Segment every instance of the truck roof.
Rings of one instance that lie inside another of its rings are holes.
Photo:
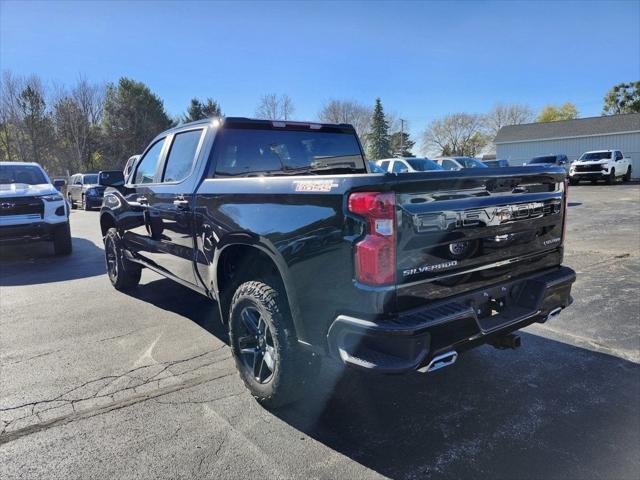
[[[354,128],[351,124],[345,123],[333,123],[305,121],[275,120],[257,119],[245,117],[214,117],[181,124],[161,133],[164,134],[170,132],[182,130],[197,125],[205,125],[213,123],[216,126],[243,128],[254,126],[265,128],[319,129],[337,129],[351,132],[355,132]]]

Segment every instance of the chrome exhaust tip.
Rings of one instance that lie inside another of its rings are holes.
[[[450,351],[443,354],[437,356],[432,359],[429,364],[416,370],[421,373],[426,373],[430,372],[452,365],[457,361],[458,355],[456,351]]]

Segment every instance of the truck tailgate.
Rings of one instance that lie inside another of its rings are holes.
[[[527,273],[560,265],[562,258],[565,182],[565,171],[558,168],[510,167],[421,174],[405,174],[397,176],[397,181],[392,187],[396,195],[397,216],[396,277],[396,306],[399,311],[404,311],[434,300],[493,285]]]

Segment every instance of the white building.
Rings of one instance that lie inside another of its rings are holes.
[[[496,148],[496,158],[509,160],[511,165],[520,165],[536,156],[551,154],[566,154],[570,161],[577,159],[585,151],[604,149],[617,149],[632,159],[633,177],[640,177],[640,113],[605,116],[562,121],[505,126],[500,129],[494,141]]]

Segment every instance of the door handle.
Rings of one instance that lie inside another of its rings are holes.
[[[189,208],[189,201],[184,199],[177,199],[173,201],[173,205],[177,207],[179,209],[185,210]]]
[[[139,204],[148,205],[148,200],[147,198],[143,196],[139,196],[138,198],[137,196],[137,201]]]

